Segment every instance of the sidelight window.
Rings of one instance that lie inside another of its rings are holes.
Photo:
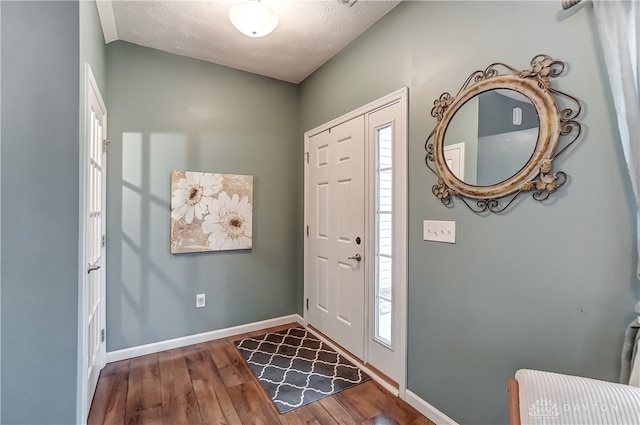
[[[376,209],[375,226],[376,236],[375,257],[376,261],[375,280],[375,326],[376,330],[375,335],[376,339],[387,345],[392,345],[392,321],[393,273],[392,266],[393,260],[393,172],[392,125],[376,128]]]

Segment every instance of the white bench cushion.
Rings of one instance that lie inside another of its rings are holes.
[[[521,369],[516,372],[515,377],[519,385],[519,401],[521,424],[544,425],[562,424],[567,425],[594,425],[617,424],[640,425],[640,388],[587,378],[527,369]]]

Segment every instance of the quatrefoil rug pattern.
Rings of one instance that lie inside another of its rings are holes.
[[[293,328],[282,331],[271,333],[256,337],[249,337],[234,343],[273,401],[279,412],[284,413],[366,381],[371,378],[330,347],[303,328]]]

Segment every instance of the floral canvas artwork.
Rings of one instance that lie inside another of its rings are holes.
[[[252,214],[253,192],[253,176],[183,171],[172,171],[171,182],[171,254],[195,252],[252,249]]]

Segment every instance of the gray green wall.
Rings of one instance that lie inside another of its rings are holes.
[[[302,133],[402,86],[410,87],[409,237],[409,389],[455,419],[465,423],[506,423],[505,378],[522,366],[616,380],[622,334],[639,294],[635,276],[634,207],[617,134],[591,10],[588,5],[564,15],[556,2],[405,2],[299,87],[122,43],[111,44],[105,57],[94,8],[74,2],[0,2],[1,143],[0,148],[0,267],[1,423],[75,423],[77,316],[78,199],[80,63],[90,61],[108,105],[110,123],[108,253],[108,350],[119,349],[302,311]],[[459,203],[447,210],[430,193],[436,178],[425,168],[423,143],[435,124],[429,113],[433,101],[444,91],[456,91],[471,72],[497,60],[525,68],[532,56],[543,51],[568,63],[568,73],[555,81],[559,87],[583,100],[585,132],[580,144],[556,163],[571,179],[546,206],[524,198],[507,215],[478,218]],[[254,249],[250,252],[168,255],[169,172],[174,168],[254,175]],[[455,246],[421,241],[422,219],[456,220],[458,236]],[[206,292],[209,306],[199,311],[193,307],[195,292]]]
[[[79,220],[78,205],[81,116],[80,106],[83,95],[82,67],[84,62],[91,63],[99,85],[104,89],[104,46],[94,2],[0,2],[1,64],[1,135],[0,200],[2,205],[0,250],[1,316],[1,363],[0,402],[2,406],[0,422],[4,424],[76,424],[77,344],[78,320],[78,238]]]
[[[296,246],[301,235],[298,208],[302,185],[302,161],[298,125],[297,86],[267,78],[122,42],[115,42],[107,46],[108,127],[111,143],[108,154],[107,285],[107,350],[111,351],[296,313],[297,262],[303,260]],[[169,251],[170,174],[174,170],[254,175],[253,250],[234,251],[171,255]],[[196,293],[206,293],[207,307],[195,309]]]
[[[455,420],[464,423],[507,423],[506,380],[519,368],[536,368],[611,380],[618,378],[622,337],[639,296],[635,270],[636,251],[634,215],[629,182],[614,123],[614,114],[591,9],[588,4],[563,15],[559,2],[409,2],[405,1],[301,85],[300,104],[301,133],[403,86],[409,86],[409,251],[408,388]],[[471,72],[498,61],[523,69],[541,52],[568,63],[566,75],[553,81],[559,88],[578,97],[584,105],[584,132],[580,144],[555,162],[555,167],[568,173],[570,181],[544,205],[524,197],[503,216],[477,217],[460,202],[448,210],[430,192],[437,179],[424,165],[424,142],[436,122],[428,113],[442,92],[456,92]],[[457,243],[453,245],[421,241],[423,219],[454,220],[457,224]]]
[[[79,8],[77,2],[1,2],[2,145],[0,173],[2,213],[1,222],[1,277],[2,413],[1,422],[7,424],[68,424],[76,422],[76,377],[78,302],[78,246],[79,70]]]
[[[81,79],[80,84],[81,96],[80,98],[82,102],[84,98],[84,63],[90,63],[97,84],[100,90],[103,100],[106,99],[108,94],[105,80],[106,48],[95,1],[79,1],[80,37],[80,71]]]

